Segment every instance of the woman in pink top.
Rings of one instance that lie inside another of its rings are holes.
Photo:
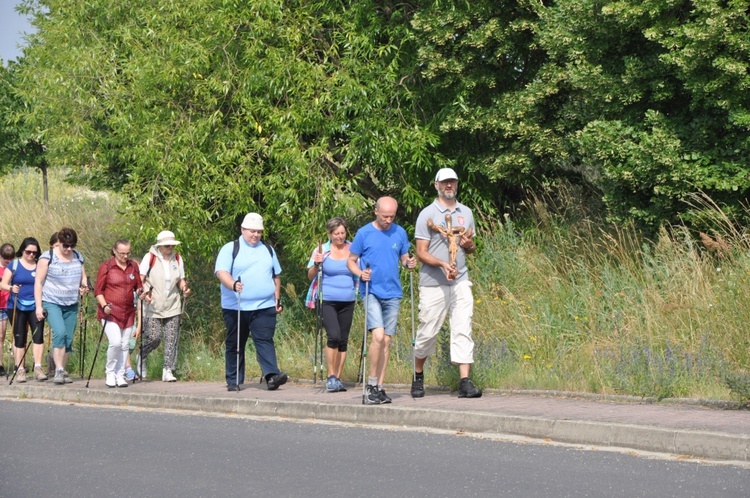
[[[8,322],[7,303],[10,293],[7,291],[0,290],[0,346],[2,349],[0,352],[0,376],[8,376],[4,367],[3,362],[5,347],[5,335]],[[0,279],[1,279],[8,265],[15,257],[15,248],[10,243],[5,243],[0,248]]]

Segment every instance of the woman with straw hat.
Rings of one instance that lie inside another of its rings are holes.
[[[173,375],[176,368],[182,307],[180,291],[185,299],[191,291],[185,278],[184,263],[181,257],[174,249],[179,243],[173,232],[166,230],[158,233],[156,242],[141,261],[140,271],[144,286],[143,319],[143,334],[141,340],[141,351],[137,356],[136,367],[142,379],[146,379],[147,373],[145,365],[147,356],[158,347],[163,337],[164,343],[164,362],[161,381],[174,382],[178,379]]]

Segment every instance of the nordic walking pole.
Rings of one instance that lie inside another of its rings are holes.
[[[146,328],[143,323],[143,321],[141,321],[141,333],[139,347],[139,353],[137,357],[137,372],[139,380],[143,381],[145,377],[143,373],[144,372],[143,365],[145,360],[143,353],[143,342],[146,335]],[[150,289],[145,293],[144,299],[141,300],[141,318],[142,320],[143,314],[143,309],[144,301],[152,295],[153,287],[150,282],[148,275],[146,280],[149,280]]]
[[[365,313],[364,320],[365,323],[364,328],[363,340],[361,350],[359,367],[358,368],[358,383],[363,382],[363,371],[364,373],[363,364],[363,359],[366,353],[365,341],[367,330],[367,297],[369,293],[369,282],[365,282],[365,287],[364,312]],[[369,262],[367,267],[369,270]]]
[[[83,347],[84,341],[83,337],[84,323],[84,306],[79,304],[79,321],[81,324],[81,334],[79,334],[79,349],[80,353],[79,360],[79,376],[83,379],[83,372],[84,368],[83,363]]]
[[[139,336],[142,336],[143,332],[143,303],[139,295],[136,298],[136,317],[138,321],[136,325],[136,332],[138,331],[138,327],[140,327],[140,331]],[[136,380],[140,380],[139,375],[134,375],[133,380],[133,384],[135,384]],[[136,369],[140,369],[139,365],[136,365]],[[134,338],[137,342],[138,337]],[[129,350],[128,355],[132,354]],[[137,360],[140,360],[140,357],[137,357]]]
[[[237,392],[239,392],[239,375],[240,339],[240,335],[241,313],[241,291],[236,291],[238,303],[237,328],[237,336],[236,359],[236,380]],[[241,276],[239,276],[235,285],[236,289],[236,283],[241,283]]]
[[[317,381],[318,365],[320,365],[321,371],[321,379],[322,381],[323,369],[322,371],[323,354],[321,337],[322,335],[322,304],[323,300],[322,291],[322,262],[319,264],[315,263],[318,268],[318,272],[316,277],[317,281],[317,299],[316,305],[317,327],[315,338],[314,353],[314,357],[313,361],[314,365],[314,385]],[[318,253],[322,255],[322,242],[319,238]],[[319,356],[318,355],[320,352],[320,361],[318,361]]]
[[[48,352],[46,360],[47,360],[47,372],[48,376],[53,375],[55,370],[55,365],[52,348],[51,335],[52,337],[51,326],[50,331],[47,337],[47,346]]]
[[[185,294],[190,292],[190,290],[189,285],[183,292],[183,296],[181,309],[180,318],[180,326],[182,321],[182,320],[185,313],[186,306],[187,294]]]
[[[82,379],[84,375],[85,363],[85,350],[86,328],[85,310],[87,302],[87,293],[79,302],[79,320],[81,324],[81,333],[79,336],[79,348],[80,352],[79,365],[79,374]]]
[[[18,293],[16,293],[14,298],[14,302],[13,313],[11,314],[11,318],[9,322],[11,335],[11,345],[9,349],[9,358],[11,363],[15,366],[14,341],[15,337],[14,332],[14,320],[16,316],[17,309]],[[6,369],[6,381],[10,375],[8,369]],[[11,288],[12,291],[12,285]]]
[[[105,318],[100,335],[98,340],[97,347],[95,351],[95,355],[91,366],[86,385],[85,387],[88,388],[98,354],[99,349],[101,344],[107,322],[108,322],[108,318]]]
[[[30,346],[33,342],[33,336],[29,342],[28,342],[26,346],[19,365],[25,365],[24,364],[26,355]],[[20,366],[14,370],[13,376],[11,378],[8,385],[12,385],[13,382],[16,376],[19,367],[20,369],[21,367]]]
[[[413,381],[416,381],[416,367],[415,332],[415,320],[414,303],[413,280],[413,269],[409,269],[410,298],[411,304],[411,320],[412,342]],[[409,254],[409,259],[411,259],[413,255]]]
[[[83,380],[85,369],[86,343],[87,341],[87,329],[88,319],[86,314],[88,301],[88,293],[85,293],[83,300],[83,309],[81,315],[83,321],[82,324],[82,344],[81,348],[80,371],[80,376]],[[94,287],[92,286],[90,281],[87,282],[89,291],[94,291]]]
[[[30,340],[27,344],[19,364],[19,368],[24,365],[26,356],[30,346],[33,342],[33,332],[29,331],[31,336]],[[15,378],[18,370],[14,368],[14,374],[10,380],[9,385],[13,385],[12,384]],[[44,325],[44,320],[40,320],[37,325],[37,330],[38,332],[41,325],[42,330]],[[45,309],[44,314],[45,319],[48,313]],[[18,310],[14,308],[14,314]]]
[[[8,368],[5,369],[5,376],[7,381],[9,377],[9,372],[11,362],[15,365],[14,360],[12,353],[12,346],[13,342],[12,329],[11,330],[11,348],[9,348]],[[5,338],[3,338],[3,342],[1,346],[3,351],[0,354],[2,354],[4,360],[5,356]]]
[[[363,393],[362,400],[362,404],[366,404],[366,395],[367,397],[366,388],[365,373],[367,361],[366,362],[367,349],[366,351],[367,331],[368,331],[367,324],[368,299],[369,297],[369,280],[365,282],[364,320],[364,325],[362,349],[360,361],[361,365],[361,378]],[[367,263],[366,270],[369,270],[371,264]]]

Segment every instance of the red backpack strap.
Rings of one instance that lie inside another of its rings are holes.
[[[150,258],[149,264],[147,272],[144,279],[148,279],[150,275],[150,273],[155,264],[156,258],[154,254],[150,252],[149,251],[148,255]]]

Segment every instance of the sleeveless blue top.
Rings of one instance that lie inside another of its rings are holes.
[[[13,263],[16,268],[11,267],[10,270],[13,272],[11,280],[11,285],[20,285],[17,302],[17,308],[21,311],[35,310],[34,288],[36,272],[36,265],[32,271],[27,269],[17,260]],[[16,300],[14,296],[8,299],[7,309],[13,309]]]
[[[347,260],[334,260],[329,257],[323,261],[322,268],[323,273],[322,282],[323,300],[327,301],[350,302],[355,300],[355,288],[351,273],[347,267]]]

